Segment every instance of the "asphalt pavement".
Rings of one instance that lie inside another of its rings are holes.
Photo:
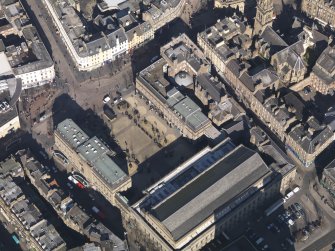
[[[57,173],[52,173],[53,177],[57,180],[57,182],[63,190],[69,193],[69,194],[76,203],[85,210],[86,213],[92,217],[100,221],[116,235],[120,238],[124,240],[124,229],[122,225],[122,221],[120,212],[117,208],[113,206],[102,196],[97,192],[91,189],[81,189],[75,186],[71,190],[67,185],[68,181],[69,183],[67,170],[68,166],[65,166],[61,163],[57,161],[54,165],[58,167]],[[92,208],[94,206],[98,207],[106,216],[105,218],[101,218],[97,215],[93,213]]]

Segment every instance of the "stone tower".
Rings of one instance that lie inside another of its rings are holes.
[[[255,35],[259,34],[263,31],[266,26],[272,26],[273,14],[273,0],[257,0],[256,15],[254,25],[254,30],[253,34]]]

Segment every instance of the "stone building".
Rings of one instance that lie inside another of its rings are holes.
[[[332,1],[324,0],[302,0],[301,6],[301,10],[307,14],[310,17],[319,21],[324,25],[325,25],[329,24],[330,26],[335,27],[335,7],[333,2]]]
[[[266,26],[272,26],[273,18],[274,13],[273,0],[258,0],[257,3],[256,10],[256,14],[254,24],[254,29],[253,33],[254,35],[258,34],[258,35],[262,33],[262,32]]]
[[[303,59],[306,52],[306,48],[304,46],[304,41],[300,40],[299,41],[281,50],[274,54],[271,58],[271,64],[274,68],[276,70],[277,74],[283,83],[295,83],[300,81],[304,79],[307,72],[307,67]]]
[[[144,23],[139,24],[134,27],[132,27],[129,29],[126,28],[126,33],[128,40],[128,44],[129,42],[128,48],[129,52],[130,52],[141,46],[148,41],[154,39],[154,30],[148,22],[144,22]]]
[[[217,8],[230,8],[235,9],[242,13],[244,13],[245,5],[245,0],[215,0],[214,3],[214,7]]]
[[[35,27],[31,25],[29,17],[25,11],[20,1],[16,0],[17,1],[2,1],[0,4],[0,18],[2,21],[0,25],[0,30],[5,29],[6,33],[0,42],[0,64],[1,66],[0,75],[2,75],[5,69],[10,68],[6,75],[13,75],[17,78],[20,78],[22,82],[22,89],[26,89],[52,83],[55,77],[55,72],[53,60],[50,56]],[[6,23],[11,26],[11,29],[6,29],[7,25],[1,26]]]
[[[129,6],[121,6],[118,3],[118,12],[115,17],[116,21],[107,15],[104,19],[100,17],[95,21],[100,20],[104,31],[88,29],[83,21],[84,17],[79,15],[73,4],[69,0],[63,1],[59,1],[43,0],[44,3],[65,45],[77,68],[81,71],[91,71],[126,54],[150,40],[154,38],[154,33],[159,29],[177,17],[182,13],[186,0],[176,0],[159,2],[155,1],[148,6],[142,14],[142,20],[132,15],[134,18],[129,17],[129,14],[123,15],[123,13],[135,13],[138,17],[138,10],[129,9]],[[101,3],[97,6],[101,9]],[[109,22],[104,22],[107,18]],[[104,15],[104,10],[101,15]]]
[[[193,101],[189,97],[184,95],[173,86],[164,76],[164,71],[166,68],[167,62],[162,58],[139,73],[138,77],[136,79],[136,91],[150,101],[150,103],[160,110],[165,120],[172,125],[176,126],[180,131],[183,136],[192,139],[196,139],[206,134],[208,129],[212,128],[210,120],[203,114],[200,107]]]
[[[67,157],[70,163],[71,171],[75,170],[82,174],[86,178],[90,185],[100,192],[107,200],[114,204],[114,197],[116,192],[125,191],[131,187],[131,179],[109,156],[111,153],[108,147],[99,139],[97,137],[89,138],[85,132],[80,128],[71,119],[67,119],[58,124],[55,133],[55,147]]]
[[[202,51],[183,33],[165,45],[161,47],[160,51],[162,58],[157,61],[139,73],[136,79],[136,89],[139,94],[144,96],[149,102],[161,111],[161,115],[166,119],[168,123],[177,127],[183,136],[195,140],[205,135],[211,138],[216,138],[220,133],[212,126],[211,122],[198,105],[187,95],[182,93],[185,89],[194,90],[201,100],[201,95],[196,83],[196,79],[201,75],[210,75],[210,63],[206,60]],[[202,101],[208,104],[209,98],[208,96],[206,102],[203,98]]]
[[[332,161],[324,170],[322,176],[322,178],[320,182],[325,189],[327,189],[327,190],[331,196],[335,199],[335,161]]]
[[[122,210],[125,223],[132,222],[131,226],[137,226],[135,231],[141,231],[145,237],[147,243],[154,243],[155,250],[199,250],[222,232],[229,231],[245,220],[255,211],[260,209],[273,197],[284,191],[295,176],[295,166],[287,162],[278,164],[274,162],[267,165],[258,153],[242,145],[236,147],[229,139],[212,148],[208,147],[203,150],[182,164],[146,190],[146,195],[126,211]],[[281,154],[272,148],[270,153],[282,160]]]
[[[309,166],[314,163],[315,158],[327,147],[334,141],[334,128],[332,124],[317,120],[310,115],[300,116],[297,112],[300,108],[299,102],[288,103],[277,100],[281,95],[279,91],[281,84],[280,78],[275,74],[271,68],[265,69],[253,75],[251,73],[252,70],[249,64],[244,60],[233,56],[227,57],[226,54],[222,54],[222,50],[218,43],[212,43],[211,30],[206,30],[198,35],[198,43],[203,50],[207,58],[209,58],[220,75],[234,90],[239,99],[257,115],[285,144],[290,155],[305,166]],[[298,123],[287,131],[286,123],[297,118]],[[272,97],[273,102],[268,103],[268,99]],[[305,112],[309,109],[302,108]],[[290,98],[295,95],[291,93]],[[220,37],[216,40],[220,41]]]
[[[334,46],[329,46],[329,47],[325,49],[317,60],[315,65],[314,66],[309,78],[308,79],[308,83],[317,91],[325,95],[333,93],[335,89],[335,50]]]
[[[20,123],[18,113],[16,106],[16,100],[13,100],[7,90],[4,92],[0,93],[0,138],[4,137],[9,134],[13,132],[14,132],[20,128]]]

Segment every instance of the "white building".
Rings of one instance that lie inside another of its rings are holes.
[[[13,100],[12,101],[8,92],[4,92],[0,94],[0,138],[4,137],[10,133],[15,131],[20,128],[20,123],[17,110],[15,104]]]
[[[128,53],[128,41],[124,29],[120,28],[108,34],[102,32],[99,38],[93,39],[88,35],[86,33],[85,27],[74,9],[71,5],[61,5],[56,1],[52,3],[50,0],[43,0],[43,1],[52,17],[53,21],[60,33],[60,35],[77,68],[81,71],[90,71],[99,67],[107,62],[114,61],[119,56],[124,53]],[[56,11],[56,7],[61,12],[60,16]]]

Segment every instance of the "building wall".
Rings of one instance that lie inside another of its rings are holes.
[[[136,33],[134,34],[132,39],[130,40],[129,41],[129,51],[133,50],[139,47],[145,43],[146,42],[154,39],[154,31],[155,30],[151,29],[150,30],[146,32],[139,36]]]
[[[330,137],[324,144],[317,146],[313,153],[308,153],[294,140],[286,133],[287,126],[282,124],[277,121],[273,114],[268,111],[263,105],[244,84],[240,81],[239,76],[237,76],[227,68],[225,62],[222,61],[215,51],[199,34],[198,37],[198,44],[203,50],[206,56],[211,60],[214,67],[218,70],[220,74],[225,80],[235,91],[237,95],[245,105],[251,109],[281,140],[285,143],[289,150],[289,154],[295,155],[295,159],[299,160],[303,165],[308,166],[312,164],[317,156],[327,147],[333,142],[334,138]],[[290,121],[286,122],[289,123]]]
[[[50,67],[35,71],[25,73],[16,75],[16,78],[21,78],[22,82],[22,88],[25,89],[43,85],[49,83],[53,82],[53,81],[55,77],[55,72],[54,65],[50,66]]]
[[[5,124],[0,127],[0,138],[4,137],[9,133],[12,131],[15,131],[20,128],[20,123],[19,118],[20,117],[16,116]]]
[[[241,13],[244,13],[245,4],[245,0],[215,0],[214,5],[215,8],[229,8],[229,7],[234,9],[238,9]]]
[[[268,26],[272,26],[273,12],[273,0],[259,0],[258,2],[257,0],[256,13],[254,27],[254,34],[261,34],[261,33],[267,25]]]
[[[128,42],[127,38],[124,42],[118,44],[114,47],[104,51],[100,50],[92,55],[83,57],[78,54],[70,39],[61,22],[58,18],[57,14],[49,0],[43,0],[42,2],[46,7],[49,12],[55,25],[60,32],[60,36],[62,39],[78,70],[83,71],[90,71],[102,66],[104,62],[109,61],[113,61],[118,56],[124,53],[128,53]]]
[[[179,129],[182,135],[186,137],[194,140],[199,138],[200,137],[205,134],[206,129],[210,127],[211,125],[210,121],[205,125],[198,130],[199,131],[194,131],[181,119],[168,107],[163,103],[149,90],[138,79],[136,79],[136,88],[138,92],[144,96],[156,107],[161,111],[164,115],[165,120],[174,125]]]
[[[266,205],[266,203],[271,202],[272,198],[276,196],[280,193],[284,194],[290,183],[294,178],[296,174],[296,167],[282,177],[279,177],[264,188],[258,191],[248,199],[219,220],[216,218],[220,216],[220,212],[217,212],[209,217],[196,228],[194,229],[181,239],[175,242],[165,227],[156,219],[149,214],[144,214],[144,218],[136,212],[133,208],[121,210],[124,223],[126,226],[125,222],[133,222],[137,227],[137,231],[141,231],[148,241],[154,243],[158,250],[172,250],[176,249],[181,250],[199,250],[212,240],[218,235],[225,231],[229,232],[235,228],[240,224],[245,222],[253,213]],[[261,187],[263,183],[263,179],[261,179],[252,186],[254,187]],[[121,205],[121,209],[127,206]],[[128,229],[128,231],[133,231],[132,229]]]
[[[321,79],[312,72],[309,77],[298,83],[297,84],[294,88],[290,88],[295,91],[297,90],[299,91],[301,90],[306,86],[310,85],[312,87],[318,92],[319,92],[324,95],[328,95],[329,94],[333,91],[335,90],[335,82],[334,82],[327,84]]]
[[[331,195],[332,196],[335,198],[335,180],[331,173],[326,169],[323,172],[322,178],[320,183],[326,188]]]
[[[153,20],[151,15],[147,12],[144,12],[143,15],[143,19],[144,21],[148,21],[152,26],[155,31],[156,31],[164,26],[173,20],[181,15],[185,5],[186,1],[187,0],[180,0],[180,1],[176,7],[174,8],[170,8],[164,11],[162,15],[156,19]]]
[[[114,197],[117,192],[125,191],[130,188],[131,188],[132,184],[130,177],[126,176],[125,179],[118,184],[113,188],[102,179],[94,172],[92,167],[82,158],[80,154],[79,154],[63,140],[61,135],[56,131],[54,135],[55,135],[55,145],[68,159],[71,165],[69,165],[70,171],[74,170],[80,172],[96,190],[100,192],[108,201],[114,205],[115,201]]]
[[[335,27],[335,9],[327,4],[326,1],[322,0],[323,1],[315,0],[302,0],[301,6],[301,10],[306,13],[309,17],[316,19],[320,21],[325,25],[328,24],[333,27]]]

